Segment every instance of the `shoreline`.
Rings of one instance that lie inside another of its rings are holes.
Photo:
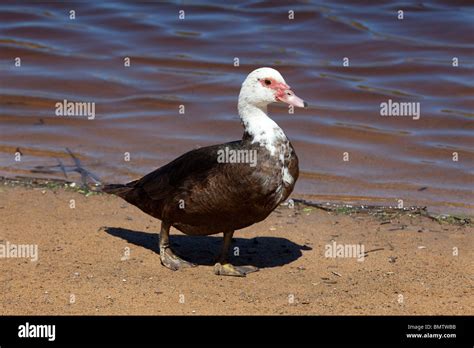
[[[394,206],[365,204],[352,204],[329,202],[317,202],[301,198],[290,198],[289,201],[299,204],[323,210],[329,212],[343,214],[366,214],[373,215],[379,218],[386,216],[389,218],[394,215],[404,214],[408,214],[424,216],[439,222],[444,222],[457,225],[470,225],[474,216],[459,214],[436,214],[428,211],[426,206],[411,206],[400,208]],[[0,176],[0,187],[3,186],[33,188],[58,189],[60,188],[83,194],[87,196],[95,194],[104,194],[101,190],[101,184],[78,184],[77,182],[60,179],[19,176],[12,178]],[[285,206],[289,204],[288,201],[280,205]]]
[[[213,272],[214,259],[219,252],[222,239],[221,235],[190,237],[171,229],[171,243],[176,252],[199,266],[195,268],[173,272],[160,265],[158,242],[159,222],[117,197],[85,190],[78,185],[57,181],[5,179],[0,187],[0,225],[4,227],[0,243],[38,245],[37,262],[24,258],[0,258],[2,293],[0,297],[0,314],[6,315],[329,315],[469,315],[473,304],[471,292],[473,277],[465,272],[472,266],[474,229],[470,220],[437,220],[416,211],[398,211],[376,208],[357,211],[360,207],[315,207],[295,199],[293,208],[282,204],[266,220],[236,232],[233,243],[240,253],[231,260],[236,264],[257,266],[261,270],[244,278],[216,276]]]

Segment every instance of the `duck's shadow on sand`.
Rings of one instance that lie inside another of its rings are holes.
[[[230,254],[230,261],[236,265],[252,265],[260,268],[264,268],[282,266],[290,263],[302,256],[302,250],[311,250],[311,247],[299,245],[287,239],[278,237],[257,237],[252,239],[238,238],[233,238],[232,248]],[[170,235],[171,245],[176,254],[184,259],[199,265],[214,265],[216,258],[220,252],[222,244],[222,234],[214,236],[202,236]],[[149,249],[159,254],[159,234],[137,231],[121,228],[109,227],[105,227],[104,231],[113,236],[121,238],[135,245]],[[237,250],[239,255],[235,256]]]

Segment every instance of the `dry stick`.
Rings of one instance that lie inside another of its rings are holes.
[[[80,173],[83,186],[87,187],[87,177],[89,177],[95,181],[96,183],[100,184],[100,181],[97,176],[96,176],[92,173],[84,168],[82,166],[79,159],[75,156],[69,148],[65,148],[74,161],[76,166],[76,167],[75,171],[79,173]]]
[[[87,187],[87,173],[81,166],[80,160],[67,148],[66,149],[74,161],[76,166],[75,171],[77,171],[81,176],[81,182],[82,180],[83,187]]]
[[[427,217],[439,223],[441,223],[439,218],[438,217],[438,216],[432,214],[427,211],[424,211],[419,213],[421,214],[419,215]]]
[[[331,211],[335,209],[333,208],[328,206],[322,205],[324,204],[316,203],[312,202],[301,199],[294,199],[293,201],[295,202],[302,203],[306,205],[318,208],[327,211]]]
[[[302,199],[294,199],[294,202],[302,203],[303,204],[321,209],[327,211],[333,211],[341,207],[345,208],[349,208],[355,212],[361,212],[370,211],[390,213],[396,213],[395,217],[399,215],[401,212],[405,212],[418,213],[422,216],[425,211],[426,212],[427,206],[420,207],[418,206],[414,206],[406,208],[396,208],[388,206],[367,205],[359,206],[353,206],[349,207],[345,205],[336,205],[338,204],[329,205],[318,203],[313,202]]]
[[[66,170],[61,160],[57,158],[56,157],[57,162],[58,160],[59,166],[64,175],[67,180],[67,177],[68,179]]]
[[[419,216],[426,217],[441,224],[443,220],[438,216],[428,211],[426,206],[421,207],[417,206],[413,206],[406,208],[398,208],[387,206],[364,205],[362,206],[353,206],[349,207],[344,205],[340,205],[334,204],[330,205],[318,203],[313,202],[302,199],[294,199],[294,203],[295,202],[301,203],[310,206],[315,207],[322,210],[330,212],[337,211],[338,208],[350,208],[352,212],[357,213],[366,212],[372,215],[379,213],[383,213],[390,214],[394,213],[396,215],[390,217],[391,220],[401,215],[401,213],[419,214]],[[452,218],[458,221],[468,221],[464,223],[470,224],[472,220],[468,218],[468,220],[451,215]],[[385,221],[380,224],[390,223]]]
[[[364,252],[364,254],[369,254],[367,253],[374,252],[384,250],[386,249],[383,248],[378,248],[374,249]]]

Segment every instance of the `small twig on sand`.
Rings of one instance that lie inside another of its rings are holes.
[[[378,251],[385,250],[384,248],[378,248],[374,249],[367,251],[364,252],[364,255],[367,255],[369,253]]]

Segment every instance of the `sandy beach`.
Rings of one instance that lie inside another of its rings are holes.
[[[173,272],[161,266],[158,252],[158,234],[160,223],[117,197],[101,194],[85,194],[64,185],[26,185],[3,181],[0,187],[0,244],[8,245],[38,245],[37,262],[30,258],[6,257],[0,259],[0,314],[5,315],[80,314],[209,315],[261,314],[266,315],[343,315],[348,314],[399,315],[451,315],[473,314],[473,228],[468,219],[448,218],[444,221],[406,212],[385,214],[357,213],[342,209],[332,212],[298,202],[293,207],[282,205],[264,221],[235,233],[234,245],[240,253],[231,259],[235,264],[259,266],[260,271],[243,278],[215,276],[213,272],[214,259],[220,250],[221,235],[205,237],[188,237],[173,229],[171,239],[174,249],[184,258],[198,264],[196,268]],[[339,256],[331,253],[340,245],[363,247],[363,254]]]

